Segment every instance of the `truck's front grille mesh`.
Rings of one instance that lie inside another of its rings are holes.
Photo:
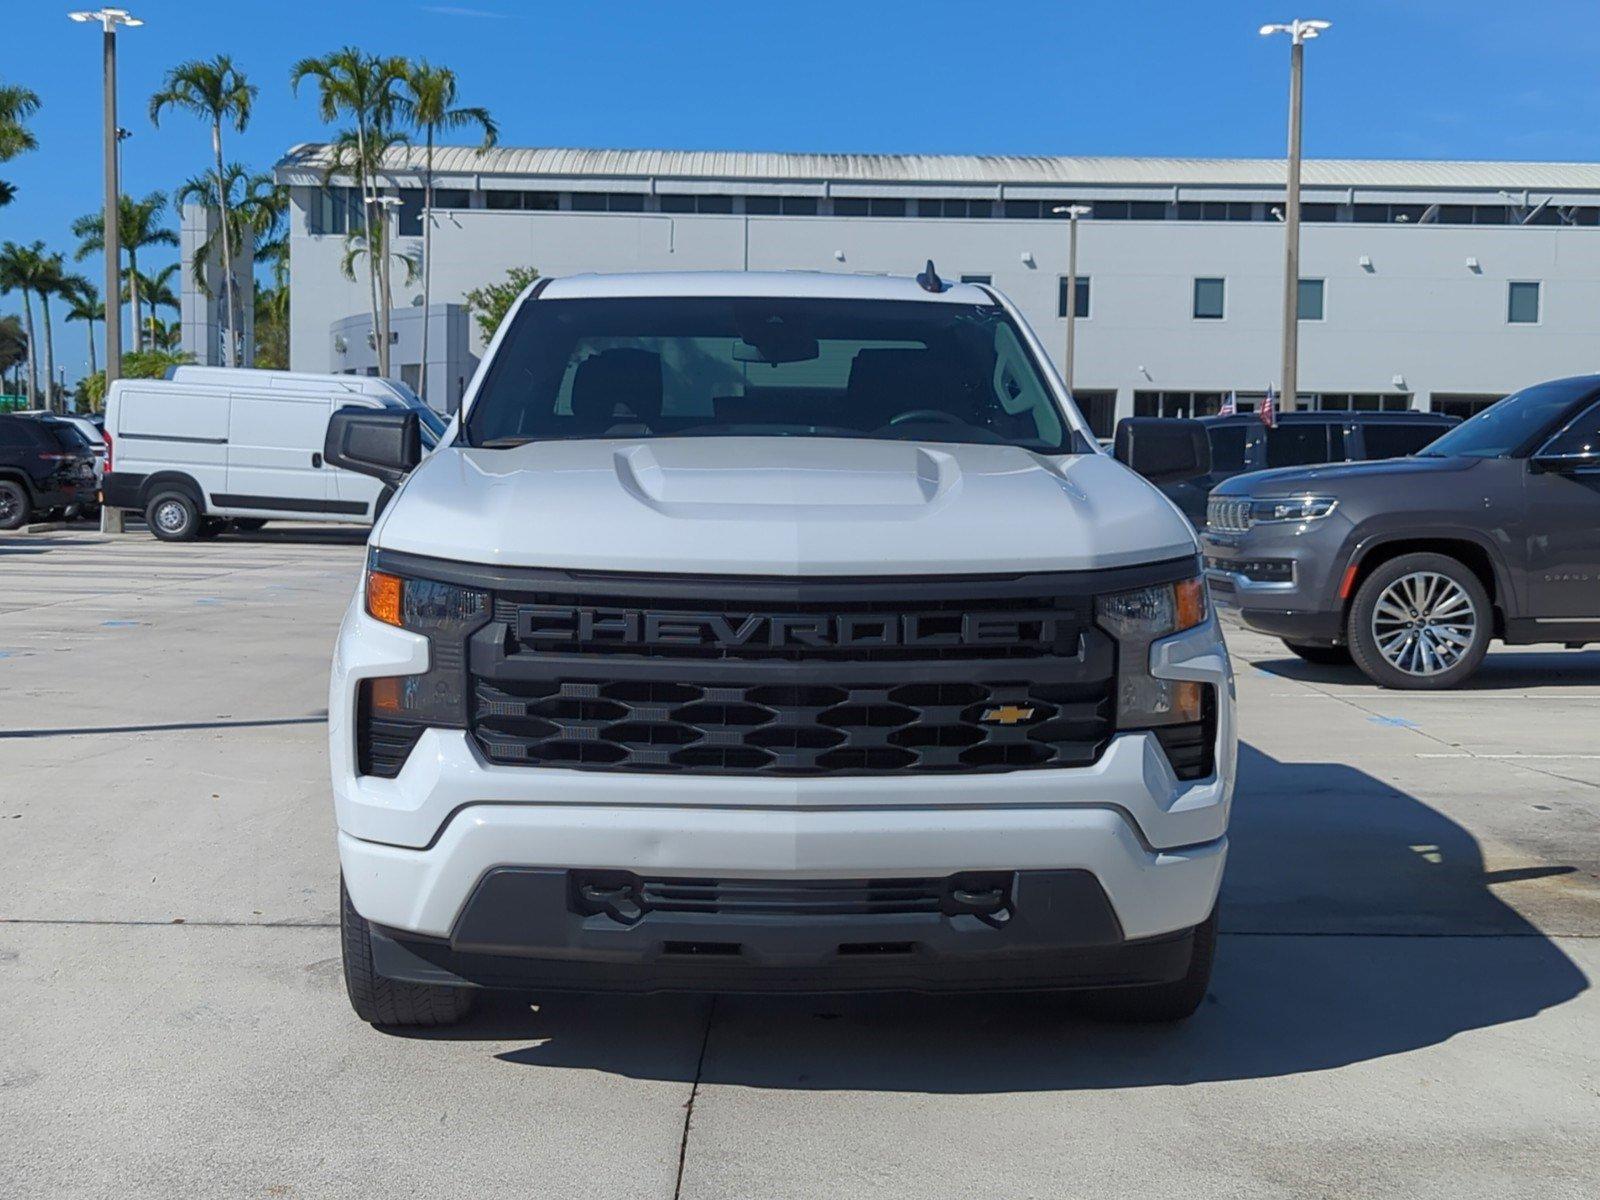
[[[720,915],[898,915],[940,912],[948,889],[945,879],[932,878],[808,880],[647,878],[640,881],[640,904],[647,911]]]
[[[602,676],[534,681],[476,679],[471,730],[482,752],[493,762],[532,766],[680,772],[772,774],[889,773],[912,771],[972,771],[1088,765],[1097,759],[1114,730],[1114,702],[1110,679],[1063,683],[1028,682],[1024,679],[886,684],[863,681],[816,684],[746,680],[711,683],[606,679]]]

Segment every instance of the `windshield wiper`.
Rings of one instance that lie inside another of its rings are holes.
[[[524,436],[506,436],[489,439],[477,444],[479,448],[488,448],[492,449],[513,448],[537,440],[532,437]]]

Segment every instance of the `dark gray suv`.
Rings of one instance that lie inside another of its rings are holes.
[[[1202,540],[1212,594],[1219,605],[1236,609],[1247,626],[1282,638],[1291,650],[1312,662],[1354,662],[1378,684],[1397,688],[1440,689],[1458,685],[1477,669],[1492,637],[1512,644],[1563,643],[1574,649],[1600,640],[1600,375],[1545,382],[1509,396],[1407,458],[1242,474],[1212,491]]]

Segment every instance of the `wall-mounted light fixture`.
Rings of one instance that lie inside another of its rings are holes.
[[[836,249],[833,254],[834,259],[839,262],[844,262],[846,258],[845,251],[841,249]]]
[[[1365,272],[1372,273],[1374,269],[1371,257],[1365,254],[1359,256],[1358,263],[1359,267]]]
[[[1035,264],[1035,260],[1031,251],[1025,250],[1020,253],[1020,261],[1026,266],[1033,267]]]
[[[1392,386],[1398,389],[1404,390],[1406,386],[1406,382],[1402,373],[1395,373],[1392,377],[1391,382]]]
[[[1481,266],[1478,258],[1474,256],[1468,256],[1465,264],[1468,270],[1474,273],[1481,273]]]

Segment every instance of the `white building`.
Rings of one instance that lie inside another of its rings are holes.
[[[991,281],[1015,299],[1057,354],[1064,341],[1067,227],[1050,209],[1075,202],[1092,208],[1080,224],[1076,384],[1081,404],[1103,434],[1120,415],[1207,412],[1231,389],[1247,404],[1278,378],[1284,164],[1275,160],[831,155],[437,147],[432,299],[439,306],[428,395],[440,408],[456,404],[483,340],[453,309],[467,292],[524,265],[548,275],[621,270],[782,269],[913,274],[931,257],[942,275]],[[1326,407],[1412,407],[1464,413],[1531,381],[1600,370],[1600,164],[1355,161],[1305,163],[1300,384],[1302,404]],[[307,144],[290,151],[275,172],[291,192],[292,368],[373,372],[376,352],[366,336],[367,286],[343,276],[344,234],[360,213],[349,179],[326,180],[327,147]],[[384,183],[397,194],[400,249],[421,253],[421,148],[391,151]],[[419,321],[397,322],[393,369],[415,385]],[[395,268],[396,308],[420,304],[420,285],[406,286]]]

